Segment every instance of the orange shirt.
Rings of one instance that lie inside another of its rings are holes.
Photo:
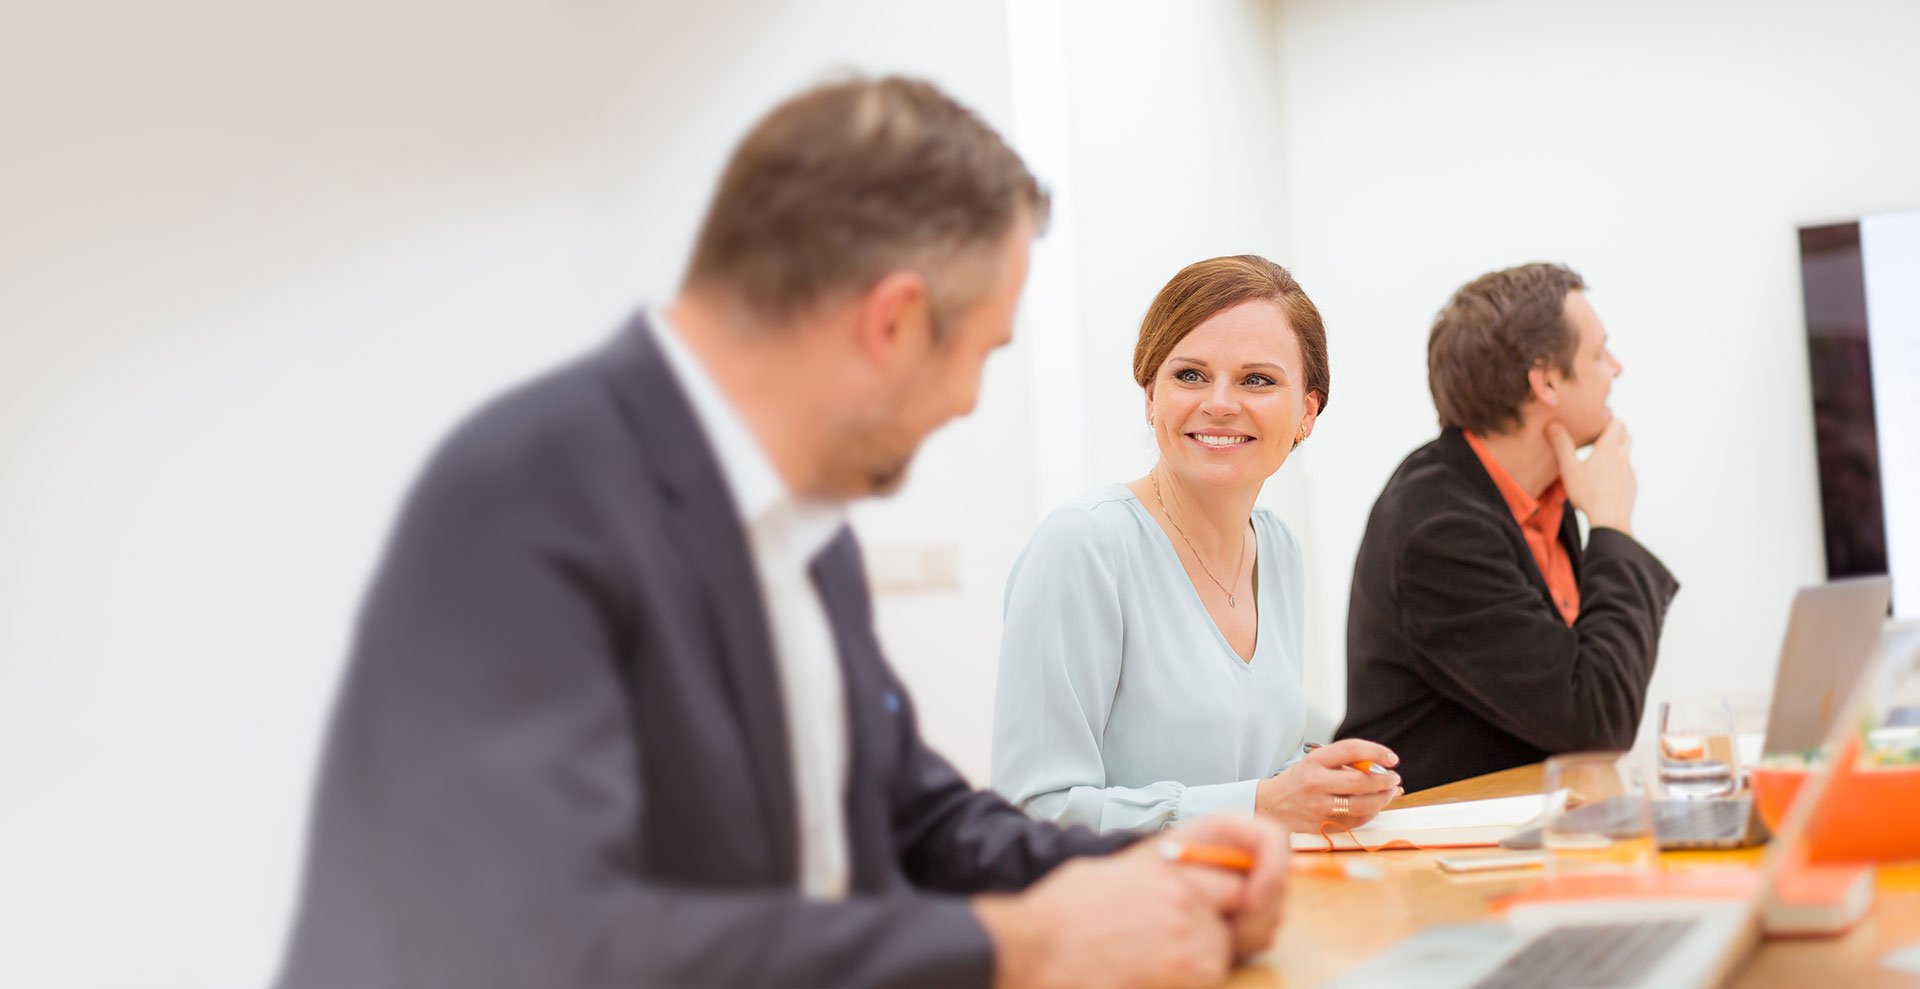
[[[1564,620],[1570,627],[1578,616],[1580,599],[1569,553],[1558,537],[1566,505],[1566,492],[1558,479],[1537,499],[1522,490],[1503,467],[1490,454],[1479,438],[1470,432],[1464,432],[1465,437],[1500,492],[1517,522]]]

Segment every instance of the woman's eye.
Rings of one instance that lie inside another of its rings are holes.
[[[1175,373],[1176,379],[1185,382],[1195,382],[1201,380],[1202,376],[1196,369],[1185,369]]]
[[[1276,383],[1271,377],[1261,374],[1250,375],[1246,380],[1246,383],[1251,386],[1261,387],[1270,386]]]

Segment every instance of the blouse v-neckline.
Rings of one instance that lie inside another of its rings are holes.
[[[1263,633],[1267,610],[1261,607],[1259,572],[1261,553],[1261,542],[1258,527],[1254,527],[1255,545],[1253,590],[1249,593],[1256,611],[1254,647],[1250,656],[1242,657],[1229,641],[1207,608],[1198,587],[1187,572],[1170,535],[1133,491],[1124,484],[1117,484],[1137,513],[1141,514],[1158,537],[1157,542],[1171,557],[1175,572],[1179,574],[1189,593],[1191,602],[1197,608],[1216,641],[1236,667],[1249,671],[1260,657],[1269,637]]]

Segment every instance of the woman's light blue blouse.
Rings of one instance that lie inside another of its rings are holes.
[[[1258,639],[1251,663],[1241,660],[1212,621],[1164,530],[1125,485],[1114,485],[1079,496],[1045,518],[1014,566],[1006,591],[1004,634],[996,692],[992,763],[993,788],[1034,817],[1103,831],[1158,828],[1226,809],[1253,811],[1257,782],[1296,761],[1301,753],[1306,713],[1302,687],[1303,565],[1297,542],[1285,524],[1268,510],[1255,508]]]

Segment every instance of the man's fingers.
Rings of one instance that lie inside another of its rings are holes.
[[[1274,942],[1283,916],[1284,900],[1284,883],[1271,888],[1264,897],[1256,896],[1250,884],[1248,889],[1246,906],[1233,919],[1234,946],[1238,957],[1244,958],[1270,948]]]
[[[1203,946],[1197,954],[1197,966],[1191,973],[1191,983],[1198,985],[1218,985],[1228,976],[1233,956],[1233,931],[1223,919],[1215,918],[1202,928],[1200,936],[1203,940]]]
[[[1256,902],[1276,897],[1284,888],[1290,865],[1291,837],[1288,831],[1269,822],[1261,822],[1269,826],[1263,827],[1259,846],[1255,851],[1256,865],[1248,877],[1248,895]]]
[[[1224,915],[1239,911],[1245,903],[1245,890],[1248,881],[1246,875],[1230,870],[1208,865],[1181,864],[1176,866],[1182,878],[1198,893],[1201,900],[1216,914]]]
[[[1234,941],[1238,954],[1245,956],[1265,949],[1272,944],[1281,919],[1286,884],[1290,868],[1290,836],[1281,827],[1268,828],[1256,860],[1256,866],[1247,878],[1241,912],[1234,919]]]
[[[1563,425],[1557,422],[1549,422],[1546,427],[1546,435],[1560,464],[1563,473],[1567,472],[1570,464],[1577,464],[1578,462],[1571,436]]]
[[[1246,885],[1244,893],[1255,901],[1273,895],[1272,889],[1284,888],[1290,850],[1290,838],[1286,830],[1270,820],[1237,813],[1229,812],[1212,815],[1171,830],[1167,835],[1171,839],[1188,843],[1224,845],[1245,850],[1253,856],[1253,869],[1246,875],[1232,874],[1231,878]],[[1183,866],[1189,870],[1208,868],[1200,866]]]

